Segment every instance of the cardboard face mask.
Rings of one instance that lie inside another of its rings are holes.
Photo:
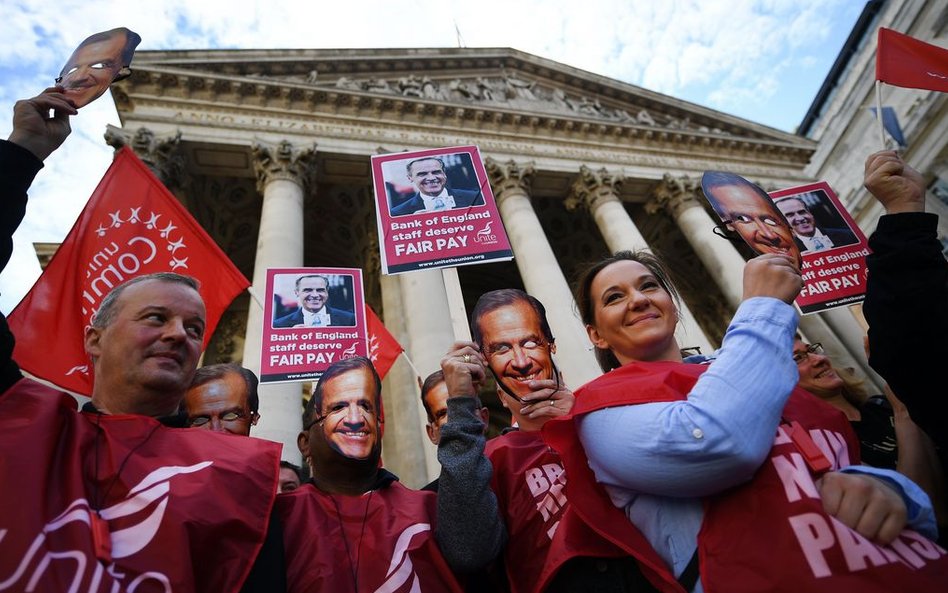
[[[738,235],[758,254],[771,253],[789,256],[799,268],[802,262],[800,251],[793,238],[793,232],[787,219],[769,196],[765,190],[736,174],[714,171],[706,171],[702,177],[702,188],[705,195],[726,227]]]
[[[140,36],[132,31],[124,27],[94,34],[83,41],[72,54],[61,71],[56,83],[64,88],[65,94],[80,108],[90,103],[102,95],[112,82],[123,79],[131,74],[130,65],[136,48],[141,40]]]

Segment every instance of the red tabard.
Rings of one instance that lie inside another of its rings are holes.
[[[280,446],[265,441],[209,434],[205,431],[167,428],[152,418],[129,415],[104,415],[77,413],[75,399],[24,378],[0,396],[0,509],[0,591],[111,593],[120,592],[237,592],[262,545],[276,491]],[[109,527],[112,562],[97,560],[90,512],[96,508]]]
[[[788,425],[780,426],[770,455],[750,482],[705,500],[705,516],[698,539],[701,580],[707,593],[778,592],[839,592],[944,591],[948,582],[948,558],[941,548],[913,531],[905,530],[891,546],[875,545],[824,513],[814,482],[815,477],[788,436]],[[684,399],[706,366],[664,362],[631,364],[610,372],[577,390],[573,417],[547,422],[543,436],[562,454],[570,479],[568,484],[569,496],[577,507],[593,493],[602,492],[589,468],[575,429],[574,417],[609,406]],[[794,390],[783,411],[784,420],[800,422],[836,469],[857,461],[858,444],[843,414],[801,389]],[[603,511],[590,525],[609,538],[622,538],[631,524],[615,506]]]
[[[505,549],[505,566],[512,593],[538,593],[544,590],[565,562],[575,557],[598,557],[609,558],[638,555],[605,539],[579,518],[567,499],[566,476],[559,455],[544,442],[540,432],[514,431],[488,441],[485,450],[493,466],[492,488],[497,495],[499,506],[508,530],[509,542]],[[613,506],[607,498],[599,503]],[[653,562],[661,563],[661,559],[653,558]]]
[[[435,540],[436,493],[411,490],[394,481],[387,486],[361,496],[329,495],[308,484],[278,497],[275,508],[281,520],[286,554],[288,593],[308,593],[323,591],[335,593],[409,593],[462,592],[459,584],[442,556]]]

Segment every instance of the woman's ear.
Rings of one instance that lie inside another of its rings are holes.
[[[586,331],[591,343],[596,347],[600,349],[607,350],[609,349],[609,345],[600,335],[598,331],[594,325],[588,324],[590,325],[586,325]]]

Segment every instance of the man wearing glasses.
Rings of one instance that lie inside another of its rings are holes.
[[[188,426],[243,436],[249,436],[252,426],[256,425],[260,417],[258,412],[259,400],[257,391],[258,379],[252,371],[236,364],[230,363],[204,366],[197,370],[191,385],[186,393],[184,401]]]
[[[471,565],[497,559],[484,554],[495,539],[492,529],[504,534],[503,562],[511,593],[537,593],[541,591],[603,590],[634,591],[642,582],[634,560],[581,524],[565,495],[566,476],[559,456],[544,442],[540,430],[549,419],[569,413],[574,401],[573,393],[563,384],[553,358],[556,346],[541,302],[520,290],[506,289],[482,294],[472,312],[472,342],[460,342],[441,360],[449,395],[447,421],[442,428],[438,454],[442,465],[439,489],[438,540],[447,559],[467,553]],[[485,444],[475,396],[486,377],[487,368],[494,375],[501,403],[510,410],[515,427]],[[471,511],[491,508],[480,500],[496,498],[500,518]],[[484,476],[478,464],[487,457],[494,472]]]

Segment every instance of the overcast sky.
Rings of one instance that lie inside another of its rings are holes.
[[[96,32],[126,25],[144,38],[138,49],[458,47],[459,37],[465,47],[510,47],[791,132],[797,127],[866,2],[855,0],[485,0],[470,2],[416,0],[412,2],[349,0],[336,2],[182,0],[148,1],[60,0],[49,2],[5,0],[0,6],[4,35],[0,55],[0,138],[9,136],[11,108],[17,99],[33,96],[51,83],[79,41]],[[0,310],[7,314],[26,293],[40,273],[32,242],[61,242],[111,161],[111,150],[101,138],[107,124],[120,123],[108,93],[73,118],[73,133],[62,149],[50,157],[33,186],[26,219],[16,235],[13,259],[0,276]]]

